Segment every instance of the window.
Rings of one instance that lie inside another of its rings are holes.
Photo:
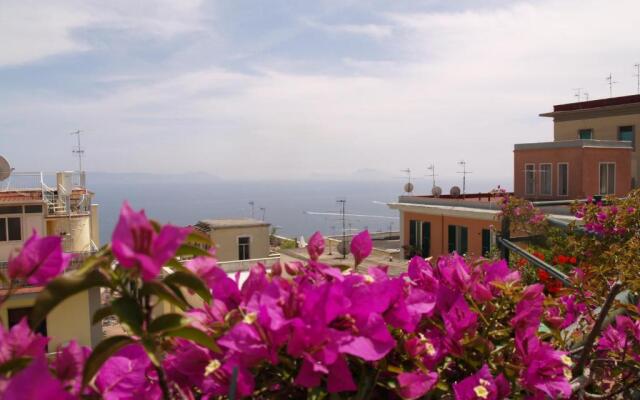
[[[4,218],[0,218],[0,241],[18,241],[22,239],[21,232],[21,217],[6,217]]]
[[[615,194],[615,163],[601,163],[599,173],[600,177],[600,194],[603,195],[611,194]]]
[[[452,225],[448,225],[448,249],[449,253],[455,251],[459,254],[466,254],[468,249],[468,228],[464,226]]]
[[[21,214],[22,212],[22,206],[4,206],[0,207],[0,214]]]
[[[42,213],[42,209],[43,211],[42,205],[25,205],[25,213]]]
[[[491,233],[492,232],[488,229],[482,229],[481,236],[482,234],[482,254],[483,256],[487,256],[490,254],[492,246]]]
[[[552,183],[551,164],[540,164],[540,194],[545,195],[552,195]]]
[[[239,252],[238,259],[241,260],[245,260],[250,259],[250,237],[239,237],[238,240],[238,248]]]
[[[621,141],[630,141],[632,144],[632,146],[635,150],[635,137],[634,126],[623,126],[618,128],[618,140]]]
[[[32,311],[34,307],[23,307],[19,308],[8,308],[8,324],[9,328],[13,327],[13,326],[18,324],[23,318],[28,318]],[[39,333],[46,337],[47,333],[46,318],[36,329],[36,333]]]
[[[525,167],[525,194],[530,195],[536,194],[535,193],[535,166],[532,164],[526,164]]]
[[[580,129],[578,133],[579,137],[579,139],[584,140],[589,140],[593,138],[593,129],[589,128],[585,129]]]
[[[425,257],[429,257],[430,253],[430,239],[431,227],[429,222],[410,220],[409,223],[409,250],[406,254],[406,256],[411,257],[418,255]]]
[[[568,163],[558,163],[557,168],[558,166],[558,196],[568,196]]]

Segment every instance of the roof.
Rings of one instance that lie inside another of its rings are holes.
[[[195,226],[200,229],[205,231],[209,231],[213,229],[226,229],[230,228],[253,227],[270,226],[270,224],[264,221],[248,218],[242,218],[240,219],[210,219],[200,220]]]
[[[569,140],[549,142],[527,143],[514,144],[514,150],[529,150],[546,149],[569,148],[589,148],[620,149],[633,150],[632,142],[628,141],[604,140],[583,139],[583,140],[578,139],[574,140]]]
[[[553,117],[569,112],[581,111],[614,110],[627,108],[630,106],[640,106],[640,95],[632,95],[628,96],[623,96],[579,102],[555,105],[553,107],[553,112],[542,113],[540,116]]]
[[[20,189],[0,190],[0,203],[12,203],[35,202],[42,202],[42,188],[31,188],[29,189]],[[71,198],[75,199],[84,194],[94,195],[94,193],[84,188],[74,188],[72,191]],[[53,193],[58,193],[55,189]]]

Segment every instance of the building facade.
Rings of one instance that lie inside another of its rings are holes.
[[[637,145],[637,131],[640,127],[640,95],[633,95],[565,104],[555,105],[552,112],[540,114],[541,116],[553,118],[554,124],[554,141],[569,141],[578,139],[614,141],[630,143],[632,149],[631,158],[631,166],[632,188],[637,187],[640,174],[640,165],[638,161],[640,157],[640,150]]]
[[[43,173],[15,173],[7,180],[0,183],[0,267],[5,273],[10,255],[19,251],[23,244],[31,235],[33,230],[42,236],[61,236],[64,251],[75,255],[68,270],[78,267],[86,257],[96,251],[99,245],[99,234],[98,205],[92,203],[93,195],[85,186],[84,173],[68,172],[60,172],[56,174],[55,183],[48,187]],[[102,332],[99,324],[92,326],[91,319],[92,313],[100,307],[100,289],[93,289],[67,299],[52,311],[39,329],[52,337],[49,348],[54,348],[73,339],[84,345],[91,346],[97,344],[102,337]],[[18,289],[15,293],[0,309],[0,317],[6,327],[10,327],[29,314],[35,300],[42,287],[34,286],[25,286]],[[0,284],[0,291],[6,291],[7,287]]]
[[[271,256],[270,247],[270,224],[264,221],[248,219],[208,219],[200,221],[193,227],[209,236],[216,249],[216,257],[220,265],[227,271],[245,270],[251,265],[261,262],[269,266],[279,259],[278,255]]]

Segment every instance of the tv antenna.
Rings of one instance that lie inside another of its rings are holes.
[[[577,100],[579,102],[581,101],[582,95],[581,97],[582,89],[583,88],[575,88],[573,89],[574,93],[574,96]]]
[[[429,170],[430,172],[431,173],[426,176],[432,178],[432,188],[435,188],[436,186],[436,182],[435,177],[437,176],[435,172],[435,165],[436,164],[432,163],[427,167],[428,172]]]
[[[404,186],[404,190],[406,193],[410,193],[413,192],[414,187],[411,181],[411,169],[409,168],[405,169],[400,171],[403,172],[405,172],[407,175],[407,182]]]
[[[462,166],[462,171],[458,171],[457,173],[459,173],[463,175],[462,194],[464,196],[466,192],[466,175],[471,174],[472,172],[467,170],[466,167],[467,164],[465,160],[462,160],[457,163]]]
[[[255,213],[254,215],[255,209],[255,202],[253,201],[249,201],[248,204],[250,205],[251,209],[251,217],[253,220]]]
[[[81,146],[81,135],[82,131],[81,130],[77,130],[75,131],[70,133],[70,135],[76,135],[77,137],[77,145],[74,149],[73,147],[72,153],[77,155],[78,159],[79,169],[80,172],[83,171],[82,160],[84,154],[84,150]]]
[[[633,65],[636,69],[636,73],[634,75],[637,79],[637,91],[639,95],[640,93],[640,63],[637,63]]]
[[[262,221],[265,221],[266,208],[264,207],[260,207],[260,210],[262,214]]]
[[[611,73],[605,78],[608,83],[609,87],[610,97],[613,97],[612,93],[613,87],[613,85],[618,83],[618,82],[613,80],[612,74]]]
[[[346,237],[346,219],[345,215],[346,205],[346,200],[345,198],[341,198],[336,201],[340,206],[341,210],[340,211],[341,215],[342,227],[342,241],[341,246],[343,251],[338,251],[343,254],[342,255],[343,259],[346,259],[347,252]]]
[[[585,91],[583,94],[584,98],[584,101],[589,101],[589,93]]]

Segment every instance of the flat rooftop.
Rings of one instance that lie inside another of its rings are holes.
[[[577,139],[575,140],[570,140],[549,142],[527,143],[514,144],[514,150],[528,150],[547,149],[570,148],[600,148],[623,149],[632,150],[632,142],[628,141],[605,140],[583,139],[584,140]]]
[[[628,96],[622,96],[586,101],[554,105],[552,112],[543,113],[539,116],[549,117],[553,117],[567,113],[579,111],[611,110],[623,109],[631,107],[635,108],[640,106],[640,95],[630,95]]]
[[[200,220],[195,226],[203,230],[208,231],[215,229],[240,228],[243,227],[251,227],[270,226],[270,223],[260,220],[253,219],[249,218],[239,218],[237,219],[208,219]]]
[[[0,186],[0,203],[9,203],[32,202],[42,202],[43,199],[42,188],[14,189],[3,190]],[[86,189],[76,188],[72,190],[71,198],[75,199],[84,194],[88,194],[93,195],[94,193]],[[57,190],[53,190],[53,194],[57,194]]]

